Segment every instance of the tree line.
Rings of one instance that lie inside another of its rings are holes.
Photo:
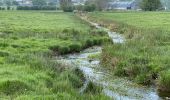
[[[73,10],[86,11],[90,12],[93,11],[97,10],[99,11],[107,9],[106,7],[107,7],[108,2],[118,1],[116,0],[86,0],[85,4],[83,5],[73,5],[72,0],[59,0],[60,4],[60,9],[61,9],[66,12],[72,12]],[[0,0],[0,6],[5,5],[9,7],[10,6],[18,6],[18,10],[56,10],[57,8],[56,6],[58,2],[58,0],[31,0],[32,2],[33,7],[23,6],[25,7],[21,6],[18,5],[20,4],[15,0]],[[140,8],[145,11],[153,11],[163,9],[161,8],[169,9],[170,4],[170,0],[136,0],[139,4]],[[127,0],[122,0],[125,1]]]

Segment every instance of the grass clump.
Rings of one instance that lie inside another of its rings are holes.
[[[10,56],[9,55],[9,53],[5,51],[0,51],[0,57]]]
[[[158,83],[158,87],[159,85],[158,90],[160,91],[169,93],[170,91],[170,70],[166,71],[161,72],[160,77]]]
[[[92,82],[90,81],[87,86],[85,90],[84,91],[85,93],[96,94],[100,94],[102,90],[102,87],[98,86]]]
[[[82,45],[80,44],[74,43],[69,45],[70,51],[75,52],[80,52],[82,49]]]
[[[9,95],[20,94],[25,92],[31,89],[30,88],[26,83],[25,83],[21,81],[17,80],[6,80],[8,81],[1,82],[0,85],[0,92],[6,94],[4,95]]]

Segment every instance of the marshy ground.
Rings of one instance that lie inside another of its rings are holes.
[[[89,61],[96,59],[101,61],[101,65],[110,72],[113,77],[125,77],[132,82],[146,86],[151,85],[158,90],[159,95],[165,97],[169,96],[170,90],[170,56],[170,32],[169,28],[170,24],[168,19],[170,15],[168,12],[97,12],[89,13],[85,16],[93,22],[99,23],[100,25],[123,35],[126,39],[126,43],[120,44],[112,43],[110,38],[105,30],[97,29],[93,27],[88,23],[72,13],[35,11],[0,11],[0,78],[0,99],[15,99],[19,100],[32,99],[61,99],[65,100],[72,99],[83,100],[87,99],[94,100],[99,99],[103,100],[111,98],[104,95],[100,90],[101,88],[97,86],[92,82],[88,85],[86,91],[80,94],[81,87],[83,87],[85,80],[81,70],[77,70],[77,65],[74,66],[60,63],[55,59],[56,56],[78,52],[95,45],[102,46],[103,48],[101,54],[91,55],[88,57]]]

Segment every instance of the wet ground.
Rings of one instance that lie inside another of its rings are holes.
[[[108,96],[117,100],[159,100],[161,99],[157,94],[156,90],[154,88],[150,87],[148,87],[140,86],[126,79],[115,77],[111,74],[110,74],[108,70],[100,66],[100,62],[99,60],[95,60],[89,59],[89,57],[90,55],[99,54],[102,52],[101,47],[93,47],[88,49],[87,49],[78,54],[71,54],[60,57],[57,57],[58,61],[61,61],[62,63],[69,64],[74,66],[78,66],[83,72],[86,77],[87,81],[84,85],[81,90],[82,91],[85,89],[88,82],[89,81],[91,81],[103,87],[103,93]]]
[[[92,47],[90,48],[85,50],[80,53],[75,54],[71,54],[60,57],[57,57],[57,60],[60,62],[74,66],[78,66],[83,72],[86,77],[87,80],[84,85],[80,91],[81,93],[85,89],[88,83],[88,81],[91,81],[103,87],[103,93],[108,96],[116,100],[161,100],[161,98],[157,93],[155,88],[154,87],[150,87],[140,86],[128,80],[123,78],[119,78],[112,75],[108,70],[103,67],[100,66],[100,60],[98,59],[90,59],[88,58],[92,55],[100,55],[102,51],[102,47]],[[105,30],[114,43],[124,43],[125,41],[124,37],[114,32],[109,31],[109,29],[104,28],[97,24],[98,23],[89,22],[89,23],[97,28]]]

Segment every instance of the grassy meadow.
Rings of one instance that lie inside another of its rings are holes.
[[[77,70],[75,66],[71,67],[59,64],[53,58],[53,56],[58,55],[74,52],[78,52],[83,49],[93,45],[100,45],[104,42],[109,40],[107,36],[101,30],[97,30],[93,29],[85,22],[76,17],[74,14],[70,13],[34,11],[0,11],[0,99],[31,100],[43,100],[41,99],[50,100],[58,99],[63,100],[83,100],[88,98],[89,100],[108,99],[108,98],[99,93],[93,93],[89,89],[87,93],[81,94],[79,92],[80,87],[83,85],[84,79],[81,71]],[[90,34],[94,32],[96,34]]]
[[[89,19],[95,21],[99,23],[103,26],[110,28],[112,30],[124,35],[127,38],[126,43],[122,44],[120,44],[108,45],[104,47],[102,57],[102,61],[104,66],[109,68],[113,71],[115,75],[119,76],[128,77],[136,82],[140,84],[148,85],[152,84],[157,86],[157,88],[162,96],[169,96],[170,90],[170,55],[170,21],[169,16],[170,18],[170,13],[168,12],[95,12],[93,13],[89,13],[88,16]]]

